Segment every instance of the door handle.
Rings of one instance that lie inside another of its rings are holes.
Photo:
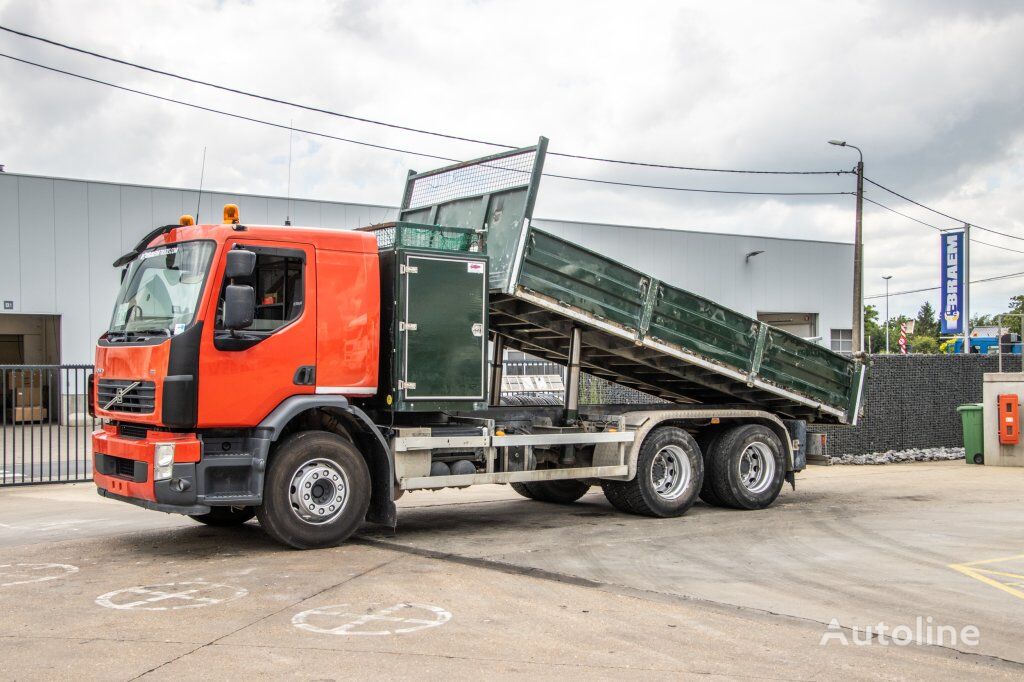
[[[315,366],[301,366],[296,371],[293,379],[293,383],[300,386],[307,385],[315,385]]]

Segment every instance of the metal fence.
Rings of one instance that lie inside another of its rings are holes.
[[[91,480],[91,433],[99,422],[89,415],[87,408],[88,376],[92,369],[92,365],[0,365],[0,486],[82,481]]]

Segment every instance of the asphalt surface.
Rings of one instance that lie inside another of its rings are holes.
[[[0,489],[0,676],[10,679],[133,679],[282,677],[300,679],[552,676],[658,679],[689,675],[782,679],[968,678],[1020,679],[1024,671],[1020,634],[1024,612],[1024,469],[1001,469],[946,462],[868,467],[813,467],[767,511],[741,513],[698,505],[680,519],[655,520],[619,514],[596,492],[567,507],[524,500],[502,486],[406,495],[401,501],[398,532],[368,526],[344,547],[308,552],[283,549],[267,539],[254,521],[236,529],[215,529],[97,497],[90,483]],[[854,630],[881,624],[917,629],[923,643],[932,628],[978,628],[978,643],[886,645],[877,638],[856,646]]]

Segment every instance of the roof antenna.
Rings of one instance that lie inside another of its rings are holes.
[[[289,149],[287,183],[286,204],[286,219],[284,225],[289,226],[291,225],[290,216],[290,210],[291,206],[290,199],[291,170],[292,164],[292,151],[293,129],[293,119],[291,119],[289,127]]]
[[[202,158],[201,175],[199,186],[199,191],[197,200],[196,225],[200,225],[199,216],[200,212],[202,188],[203,186],[205,171],[205,160],[207,148],[204,146]]]

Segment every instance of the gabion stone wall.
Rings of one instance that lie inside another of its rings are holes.
[[[863,414],[856,427],[836,426],[810,426],[811,430],[827,433],[826,453],[833,456],[933,447],[963,447],[960,415],[956,411],[956,406],[981,401],[983,374],[998,371],[998,357],[993,355],[875,355],[870,358],[863,402]],[[1021,370],[1020,356],[1003,355],[1003,371],[1016,372]]]

